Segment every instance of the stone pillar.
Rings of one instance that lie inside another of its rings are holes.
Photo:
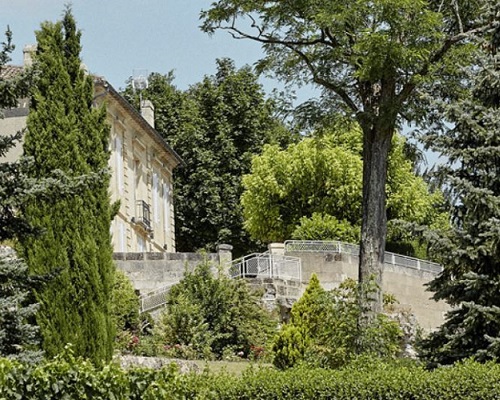
[[[151,101],[149,100],[142,100],[141,103],[141,114],[143,118],[147,121],[150,126],[154,128],[155,126],[154,117],[155,119],[154,111],[154,107]]]
[[[220,267],[222,272],[227,275],[229,274],[229,269],[231,265],[232,259],[232,252],[233,246],[228,244],[219,244],[216,249],[218,254],[219,262]]]
[[[268,249],[271,255],[280,255],[284,256],[285,254],[285,247],[284,243],[271,243],[268,245]]]
[[[26,45],[23,50],[23,63],[24,67],[31,67],[33,63],[33,57],[35,54],[37,49],[37,45]]]

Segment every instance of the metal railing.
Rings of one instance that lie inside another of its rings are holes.
[[[268,278],[290,280],[296,280],[301,281],[302,277],[301,272],[301,258],[288,256],[265,253],[254,253],[244,257],[234,260],[229,270],[229,274],[231,278],[243,277],[244,278]]]
[[[338,241],[309,241],[289,240],[285,242],[285,252],[331,252],[348,254],[354,256],[359,256],[359,245],[345,243]],[[439,264],[432,262],[389,252],[385,252],[384,264],[424,271],[437,274],[441,272],[442,268]]]
[[[145,295],[139,297],[140,304],[140,308],[139,312],[141,313],[154,310],[166,304],[166,297],[172,286],[173,286],[177,283],[175,283],[165,286]]]
[[[149,204],[147,203],[143,200],[137,200],[136,203],[136,216],[133,222],[143,225],[143,226],[147,231],[151,230],[151,213]]]

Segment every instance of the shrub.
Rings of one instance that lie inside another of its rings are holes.
[[[269,313],[261,307],[259,294],[250,291],[245,281],[231,279],[219,271],[217,275],[213,274],[209,263],[205,262],[197,266],[193,272],[186,272],[184,278],[172,288],[167,296],[167,305],[153,333],[158,345],[173,347],[177,345],[190,348],[201,358],[207,358],[211,352],[218,359],[228,353],[227,348],[235,354],[242,352],[245,357],[249,356],[252,346],[264,347],[275,330],[276,323],[272,319]]]
[[[137,296],[130,280],[123,271],[117,269],[115,273],[115,279],[112,294],[112,309],[114,318],[116,322],[116,329],[118,335],[122,330],[134,331],[138,330],[140,321],[139,314],[139,300]]]
[[[355,243],[359,241],[360,235],[360,231],[359,226],[353,226],[349,221],[343,220],[339,220],[332,215],[320,213],[313,213],[311,217],[304,217],[300,218],[299,223],[292,234],[292,239],[303,240],[338,240],[351,243]]]
[[[26,400],[51,399],[86,399],[101,400],[116,399],[147,400],[204,399],[208,400],[269,399],[281,400],[302,399],[370,400],[375,399],[456,400],[498,399],[500,395],[500,365],[493,362],[479,364],[469,360],[450,367],[427,371],[418,363],[383,362],[375,358],[364,356],[355,360],[347,367],[336,370],[314,369],[303,367],[279,371],[269,368],[249,369],[240,376],[225,374],[197,373],[181,374],[175,364],[159,370],[132,368],[126,371],[113,364],[107,364],[98,367],[84,360],[73,357],[71,353],[66,352],[52,360],[48,360],[39,365],[23,364],[7,359],[0,359],[0,398],[7,400],[21,399]]]
[[[366,330],[361,330],[357,323],[360,312],[358,283],[351,279],[345,280],[338,288],[328,292],[321,287],[317,277],[313,274],[304,294],[292,307],[290,324],[284,326],[279,334],[275,337],[273,348],[275,354],[274,365],[279,368],[289,368],[300,362],[323,367],[336,368],[346,365],[360,353],[368,353],[383,358],[392,358],[400,351],[402,332],[398,324],[382,314],[378,316],[374,323]]]

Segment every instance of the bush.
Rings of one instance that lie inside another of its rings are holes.
[[[360,353],[368,353],[381,358],[393,358],[400,352],[402,332],[398,323],[381,314],[367,330],[360,330],[357,323],[360,313],[358,284],[352,279],[345,280],[338,288],[328,292],[321,287],[317,277],[313,274],[304,294],[292,307],[290,324],[283,326],[282,331],[275,337],[273,348],[275,354],[274,365],[279,368],[288,368],[302,362],[315,366],[337,368],[347,364]]]
[[[220,272],[215,276],[211,271],[210,263],[206,262],[197,266],[193,272],[186,272],[180,283],[172,287],[167,297],[167,305],[155,327],[153,335],[159,347],[166,348],[170,351],[178,348],[191,350],[180,354],[194,354],[199,358],[221,358],[228,355],[228,351],[234,351],[234,355],[242,355],[246,357],[252,354],[252,348],[259,347],[265,347],[270,337],[275,331],[276,322],[272,320],[270,314],[262,308],[259,294],[250,291],[245,281],[231,279]]]
[[[274,340],[273,347],[274,356],[273,363],[277,368],[282,369],[290,368],[299,362],[304,359],[305,352],[309,346],[308,339],[308,335],[303,330],[296,326],[291,324],[283,326],[281,331],[277,334]]]
[[[347,367],[337,370],[312,369],[303,367],[280,371],[267,368],[249,369],[240,376],[226,374],[196,373],[180,374],[175,364],[160,370],[133,368],[126,371],[111,363],[98,367],[87,361],[73,357],[69,351],[59,357],[36,366],[0,358],[0,398],[7,400],[21,399],[25,400],[80,399],[106,400],[111,399],[135,400],[188,399],[224,400],[249,399],[271,399],[280,400],[303,399],[370,400],[375,399],[456,400],[480,400],[498,399],[500,395],[500,365],[492,362],[481,364],[470,361],[463,362],[450,367],[428,371],[416,363],[385,362],[369,357],[360,357]]]
[[[332,215],[320,213],[313,213],[311,217],[304,217],[300,218],[299,223],[292,234],[292,239],[303,240],[338,240],[351,243],[359,242],[360,234],[360,230],[359,226],[353,226],[349,221],[343,220],[339,220]]]
[[[138,330],[140,320],[139,317],[139,299],[134,289],[130,280],[123,271],[116,269],[115,274],[115,279],[112,294],[112,305],[113,315],[116,322],[116,330],[117,334],[125,330],[132,331]]]

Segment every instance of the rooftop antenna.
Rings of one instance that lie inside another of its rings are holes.
[[[142,106],[142,91],[148,88],[148,71],[144,69],[139,69],[137,70],[133,70],[132,81],[132,85],[133,91],[138,93],[140,98],[140,103]]]

